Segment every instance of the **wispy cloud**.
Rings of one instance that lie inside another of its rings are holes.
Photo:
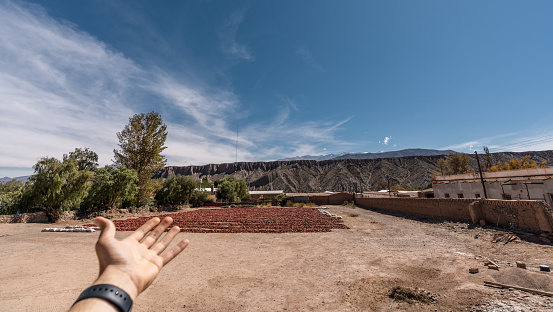
[[[322,65],[319,64],[314,58],[309,50],[304,47],[300,47],[296,52],[299,56],[313,68],[317,71],[320,72],[324,72],[325,70]]]
[[[0,0],[0,134],[0,171],[7,172],[7,168],[29,168],[42,156],[59,157],[77,147],[88,147],[97,152],[102,165],[110,163],[118,142],[115,134],[122,130],[132,114],[154,110],[161,113],[168,126],[167,148],[165,152],[171,165],[182,165],[231,162],[236,158],[236,119],[241,107],[237,95],[226,90],[201,88],[178,79],[160,69],[146,68],[69,23],[51,19],[40,6]],[[349,118],[338,121],[305,121],[291,118],[291,109],[296,115],[300,113],[295,102],[283,96],[282,112],[269,121],[250,122],[243,120],[240,126],[238,157],[240,161],[269,160],[294,155],[314,154],[324,146],[330,146],[339,151],[353,145],[338,138],[337,134]],[[236,13],[227,26],[228,49],[242,59],[254,59],[249,52],[236,43],[235,36],[243,15]],[[149,104],[155,99],[156,106]]]
[[[443,147],[442,150],[447,150],[449,149],[459,151],[469,151],[480,150],[483,146],[487,146],[491,149],[498,147],[501,142],[505,142],[505,139],[510,137],[511,138],[519,134],[519,133],[515,132],[511,132],[513,133],[508,133],[492,136],[480,138],[466,142],[458,143]]]
[[[221,41],[221,48],[224,53],[232,57],[239,59],[251,61],[256,60],[252,53],[248,50],[246,46],[237,42],[236,38],[239,25],[243,22],[244,11],[240,10],[232,13],[226,24],[221,28],[219,32],[219,36]]]
[[[70,24],[57,22],[48,17],[39,6],[20,6],[12,2],[0,2],[0,105],[2,112],[0,116],[0,130],[3,134],[0,140],[2,151],[0,161],[0,166],[28,166],[46,154],[58,157],[76,147],[85,145],[97,147],[98,153],[109,159],[107,143],[114,147],[115,139],[114,134],[131,114],[132,110],[123,103],[122,99],[128,96],[128,91],[137,78],[140,70],[137,66],[120,54],[109,50],[105,45],[89,35],[79,32]]]

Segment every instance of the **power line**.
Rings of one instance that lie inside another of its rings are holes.
[[[550,135],[546,135],[538,137],[528,140],[514,142],[514,143],[501,146],[489,149],[494,150],[494,152],[499,152],[506,151],[509,149],[513,150],[514,149],[518,149],[538,144],[553,142],[553,134],[548,134]]]
[[[513,145],[506,146],[500,149],[501,148],[494,148],[494,150],[499,151],[504,151],[518,149],[527,147],[532,146],[537,144],[541,144],[551,142],[553,141],[553,139],[543,139],[545,140],[534,141]]]

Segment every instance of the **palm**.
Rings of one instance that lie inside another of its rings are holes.
[[[96,245],[96,250],[100,265],[100,275],[107,269],[121,272],[127,275],[137,288],[138,294],[146,289],[158,275],[162,267],[170,261],[187,246],[188,241],[184,240],[162,255],[161,254],[167,247],[179,231],[179,227],[174,227],[161,239],[159,239],[163,233],[171,223],[172,219],[168,217],[160,222],[159,218],[154,218],[148,221],[133,233],[127,237],[121,240],[117,240],[114,236],[115,232],[115,226],[111,221],[100,217],[95,220],[102,228],[102,233]]]

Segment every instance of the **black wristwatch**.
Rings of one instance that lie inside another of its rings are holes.
[[[82,300],[90,298],[101,298],[106,300],[112,304],[117,307],[120,312],[130,312],[133,306],[133,302],[130,296],[123,290],[113,285],[107,284],[98,284],[90,287],[83,291],[74,304]]]

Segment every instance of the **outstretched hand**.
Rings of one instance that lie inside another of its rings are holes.
[[[97,217],[93,222],[101,228],[101,233],[96,245],[96,250],[100,267],[99,279],[93,284],[112,284],[125,290],[133,300],[152,283],[163,267],[187,247],[189,242],[186,238],[164,253],[163,252],[180,231],[179,226],[173,226],[161,240],[160,238],[173,221],[171,217],[166,217],[162,220],[156,217],[151,219],[126,238],[119,240],[115,238],[116,228],[112,221],[102,217]]]

